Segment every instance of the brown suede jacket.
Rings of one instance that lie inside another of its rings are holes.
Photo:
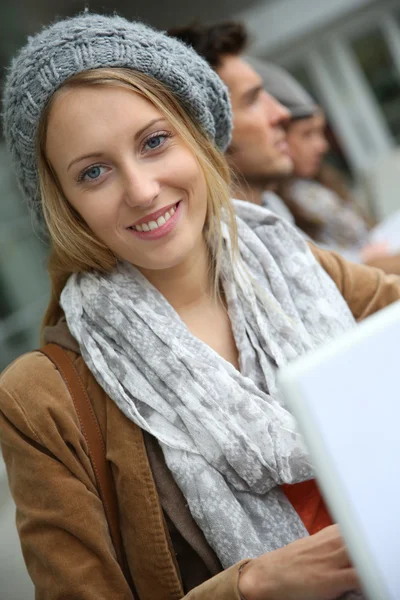
[[[239,600],[237,585],[239,564],[224,571],[190,514],[183,497],[166,466],[157,442],[128,420],[98,385],[81,358],[75,341],[62,321],[59,326],[46,331],[47,341],[55,342],[68,349],[76,367],[85,383],[106,442],[107,457],[111,464],[119,506],[120,524],[127,561],[136,589],[136,595],[130,590],[116,560],[85,442],[68,390],[52,363],[42,353],[32,352],[17,359],[0,377],[0,439],[9,477],[10,488],[17,506],[17,525],[28,570],[35,585],[37,600],[130,600],[134,597],[144,600]],[[311,247],[315,257],[334,281],[358,321],[400,298],[400,277],[385,275],[379,270],[348,263],[337,255]]]

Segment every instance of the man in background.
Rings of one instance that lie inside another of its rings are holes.
[[[288,177],[293,170],[293,163],[288,150],[285,128],[291,116],[290,111],[265,90],[264,83],[261,77],[243,56],[248,40],[247,32],[241,23],[225,22],[210,26],[199,25],[170,29],[169,34],[180,39],[192,47],[207,60],[228,87],[231,99],[233,114],[233,133],[232,142],[227,152],[227,158],[235,176],[233,193],[235,197],[263,205],[284,217],[293,220],[291,215],[282,201],[273,194],[264,193],[271,182]]]

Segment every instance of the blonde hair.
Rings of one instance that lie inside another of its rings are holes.
[[[160,82],[146,75],[129,69],[119,68],[101,68],[80,73],[72,77],[53,95],[44,112],[39,125],[37,145],[39,182],[43,214],[50,234],[51,248],[48,269],[51,285],[51,296],[42,325],[42,331],[45,326],[55,324],[61,316],[62,312],[59,301],[62,290],[69,276],[73,273],[91,270],[110,272],[116,264],[116,257],[94,234],[65,198],[55,175],[46,157],[45,146],[49,115],[56,99],[65,90],[84,85],[117,85],[133,91],[150,101],[166,118],[179,136],[195,155],[204,175],[207,189],[207,213],[205,227],[205,235],[209,249],[214,292],[218,293],[220,271],[222,240],[222,218],[227,224],[231,234],[233,253],[237,248],[237,233],[235,217],[229,194],[230,178],[229,168],[223,155],[183,108],[173,94]]]

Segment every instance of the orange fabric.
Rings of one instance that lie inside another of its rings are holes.
[[[332,520],[315,480],[311,480],[291,485],[283,485],[282,489],[298,514],[310,535],[314,534],[332,524]]]

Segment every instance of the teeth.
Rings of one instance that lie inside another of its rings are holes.
[[[165,217],[161,216],[157,219],[157,224],[159,227],[166,223]]]
[[[156,221],[151,221],[147,223],[144,223],[140,225],[132,226],[132,228],[140,232],[145,231],[143,232],[151,231],[165,224],[173,215],[176,211],[176,205],[168,210],[164,215],[159,217]]]

